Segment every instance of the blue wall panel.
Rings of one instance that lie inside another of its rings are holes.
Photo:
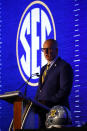
[[[70,97],[70,104],[74,126],[81,126],[83,122],[87,122],[87,96],[86,98],[87,90],[87,46],[86,42],[87,34],[87,18],[86,14],[87,10],[87,0],[42,0],[40,1],[44,2],[51,12],[54,20],[56,32],[56,38],[58,42],[59,50],[59,56],[60,56],[71,64],[73,68],[74,72],[74,79],[72,91]],[[16,50],[16,42],[19,23],[24,12],[27,6],[32,2],[34,1],[30,0],[0,0],[0,94],[2,94],[5,92],[9,91],[13,91],[20,87],[25,81],[24,80],[20,73],[19,68],[17,63]],[[13,105],[7,103],[7,102],[0,100],[0,129],[4,131],[8,130],[11,121],[13,117]],[[37,89],[37,86],[35,87],[28,85],[27,95],[33,98]],[[38,61],[37,66],[41,66],[41,57],[38,53]],[[38,36],[39,36],[41,32],[40,28],[38,28]],[[39,27],[40,25],[38,21],[38,23]],[[22,90],[24,93],[24,88]],[[40,53],[40,49],[38,52]],[[32,66],[31,69],[32,71]]]

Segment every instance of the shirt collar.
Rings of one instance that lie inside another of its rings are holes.
[[[58,56],[55,58],[55,59],[47,63],[50,64],[50,67],[53,65],[56,60],[57,60]]]

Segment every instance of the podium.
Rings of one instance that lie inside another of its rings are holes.
[[[15,131],[17,129],[21,129],[22,121],[24,116],[22,115],[23,113],[23,102],[27,103],[26,102],[29,104],[27,105],[31,105],[32,103],[24,97],[24,95],[19,91],[13,91],[11,92],[7,92],[4,94],[0,95],[0,99],[4,100],[9,103],[13,104],[13,131]]]
[[[32,104],[36,105],[37,107],[44,108],[44,109],[49,111],[50,109],[46,106],[42,104],[41,104],[35,100],[31,100],[29,97],[25,97],[20,91],[14,91],[10,92],[7,92],[1,95],[0,94],[0,99],[1,99],[9,103],[13,104],[13,119],[11,125],[12,127],[13,125],[13,131],[15,131],[17,129],[22,129],[25,117],[27,114],[27,110],[29,110],[32,106]],[[23,104],[27,105],[24,107],[26,107],[23,111]],[[11,131],[12,129],[12,128],[11,126],[9,130]]]

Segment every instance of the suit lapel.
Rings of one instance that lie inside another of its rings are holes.
[[[51,67],[48,71],[48,73],[53,72],[51,71],[55,70],[55,68],[59,66],[60,62],[60,58],[58,58]]]
[[[50,73],[54,71],[52,70],[56,70],[54,69],[59,66],[60,62],[60,58],[61,60],[60,56],[54,63],[48,71],[46,76],[45,79],[44,83],[42,84],[44,85],[48,78]]]

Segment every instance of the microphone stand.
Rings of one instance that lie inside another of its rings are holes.
[[[22,88],[24,87],[25,89],[24,93],[24,97],[26,97],[27,91],[27,89],[28,83],[33,76],[37,76],[38,78],[40,76],[39,73],[34,73],[36,74],[32,74],[27,81],[24,82],[20,87],[15,90],[18,91]],[[23,106],[24,108],[27,102],[26,100],[23,104]],[[24,86],[25,84],[25,88]],[[21,93],[21,92],[20,91],[20,93]],[[30,98],[29,97],[29,99],[30,99]]]
[[[25,87],[24,96],[28,95],[27,94],[27,89],[28,83],[32,77],[31,75],[29,78],[25,83]]]
[[[20,87],[15,90],[18,91],[22,88],[25,86],[23,85],[26,85],[25,88],[24,96],[26,96],[27,91],[27,87],[28,83],[33,76],[35,76],[39,77],[39,73],[34,73],[36,74],[32,74],[27,81],[24,82]]]

